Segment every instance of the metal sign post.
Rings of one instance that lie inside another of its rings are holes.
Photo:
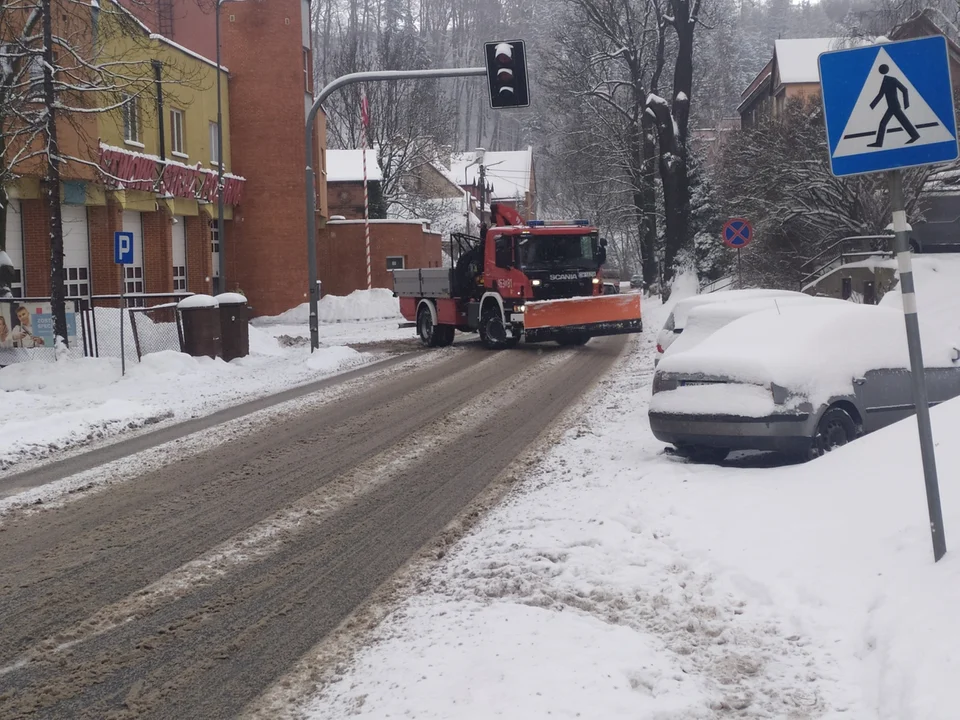
[[[454,68],[402,71],[382,71],[353,73],[336,78],[324,87],[317,96],[306,117],[305,128],[305,139],[306,143],[305,160],[307,231],[306,235],[309,276],[309,302],[310,306],[309,319],[311,338],[311,352],[319,348],[319,327],[318,322],[319,306],[319,293],[317,259],[316,254],[317,232],[315,175],[314,168],[314,131],[316,116],[325,100],[337,89],[353,84],[370,81],[390,81],[406,79],[422,79],[477,76],[486,76],[486,67],[473,67],[471,68]]]
[[[922,354],[913,271],[902,186],[901,171],[896,170],[889,172],[889,184],[895,236],[895,250],[897,257],[911,369],[912,387],[918,425],[921,455],[935,561],[939,561],[946,552],[946,548],[935,454]]]
[[[747,220],[743,218],[732,218],[724,224],[722,231],[722,237],[723,241],[726,246],[737,250],[738,278],[738,286],[742,288],[742,267],[741,250],[753,240],[753,228],[751,223]]]
[[[124,317],[126,313],[125,292],[125,282],[123,266],[133,264],[134,260],[134,236],[132,232],[116,231],[114,235],[115,264],[120,267],[120,296],[121,300],[120,313],[120,342],[122,375],[125,375],[125,338]],[[93,309],[94,314],[95,318],[95,309]]]
[[[958,158],[957,133],[946,38],[939,36],[824,53],[819,58],[820,74],[831,169],[837,177],[887,171],[913,390],[934,557],[937,562],[946,554],[946,547],[916,301],[915,287],[900,169],[952,161]]]

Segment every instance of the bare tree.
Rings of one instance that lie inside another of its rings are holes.
[[[780,120],[765,119],[757,128],[740,132],[725,149],[719,181],[725,214],[748,216],[753,220],[757,239],[744,253],[744,261],[754,276],[772,285],[794,287],[800,276],[800,266],[831,244],[847,236],[882,234],[889,223],[890,211],[884,176],[874,175],[838,178],[831,175],[822,108],[793,99]],[[905,192],[908,214],[915,215],[920,192],[928,176],[927,170],[905,172]]]
[[[2,36],[2,85],[0,89],[0,151],[0,201],[6,214],[8,185],[24,173],[40,175],[48,212],[51,255],[51,298],[55,334],[66,343],[67,333],[63,273],[63,234],[60,204],[60,185],[64,167],[87,167],[89,177],[100,175],[98,119],[105,116],[138,120],[142,99],[154,99],[155,81],[152,60],[152,36],[128,11],[110,0],[93,0],[89,3],[61,0],[0,0],[0,32]],[[173,97],[178,86],[201,87],[200,79],[191,62],[168,64],[163,70],[165,83],[171,86]],[[69,134],[74,152],[64,151],[63,133]]]

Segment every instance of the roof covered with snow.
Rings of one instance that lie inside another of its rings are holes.
[[[326,150],[326,170],[327,182],[363,182],[363,149],[352,149],[350,150]],[[376,158],[376,154],[372,149],[366,150],[367,175],[368,181],[382,181],[382,173]]]
[[[485,177],[493,187],[493,199],[512,199],[522,197],[533,190],[533,149],[529,146],[523,151],[489,151],[484,154]],[[465,152],[452,155],[448,176],[459,185],[472,185],[479,181],[479,168],[476,163],[476,152]]]
[[[780,82],[784,84],[801,83],[819,83],[819,77],[818,58],[821,53],[841,48],[845,41],[841,38],[808,38],[806,39],[778,39],[775,43],[775,56],[779,73]]]

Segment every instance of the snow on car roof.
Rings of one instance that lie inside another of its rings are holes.
[[[799,296],[808,297],[801,292],[775,289],[749,289],[727,290],[701,295],[697,295],[685,298],[677,302],[672,313],[674,320],[675,328],[681,330],[685,327],[687,316],[692,308],[704,305],[767,297],[795,297]]]
[[[735,320],[706,338],[696,347],[664,357],[657,370],[667,373],[692,374],[724,378],[734,381],[765,385],[773,383],[807,395],[815,403],[824,402],[832,396],[849,393],[853,379],[872,369],[908,368],[909,361],[903,315],[894,309],[842,302],[838,303],[796,303],[774,310],[753,313]],[[960,339],[941,333],[934,327],[922,326],[925,367],[953,367],[953,343]]]
[[[798,304],[833,304],[845,302],[837,299],[810,296],[800,293],[794,295],[776,296],[751,296],[744,299],[695,306],[689,309],[683,331],[664,353],[673,354],[684,351],[697,345],[718,330],[737,319],[753,313],[768,311],[775,311]]]

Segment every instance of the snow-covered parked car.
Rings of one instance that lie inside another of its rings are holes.
[[[774,289],[742,289],[721,291],[685,298],[677,302],[658,335],[654,365],[658,365],[665,352],[685,329],[690,312],[694,309],[702,306],[764,298],[793,298],[806,299],[811,297],[800,292]]]
[[[780,309],[798,304],[810,305],[815,304],[835,304],[847,302],[839,299],[810,296],[799,292],[785,296],[762,296],[709,304],[701,304],[691,308],[687,314],[682,334],[676,334],[672,343],[660,354],[660,358],[684,351],[696,346],[723,327],[740,318],[753,313]]]
[[[870,432],[914,414],[903,314],[891,308],[835,302],[791,303],[777,309],[751,313],[729,323],[692,348],[665,356],[655,373],[649,418],[654,436],[692,458],[720,462],[732,450],[764,450],[811,458],[849,442],[864,433]],[[960,356],[957,339],[925,324],[921,329],[929,399],[932,405],[960,395]]]

